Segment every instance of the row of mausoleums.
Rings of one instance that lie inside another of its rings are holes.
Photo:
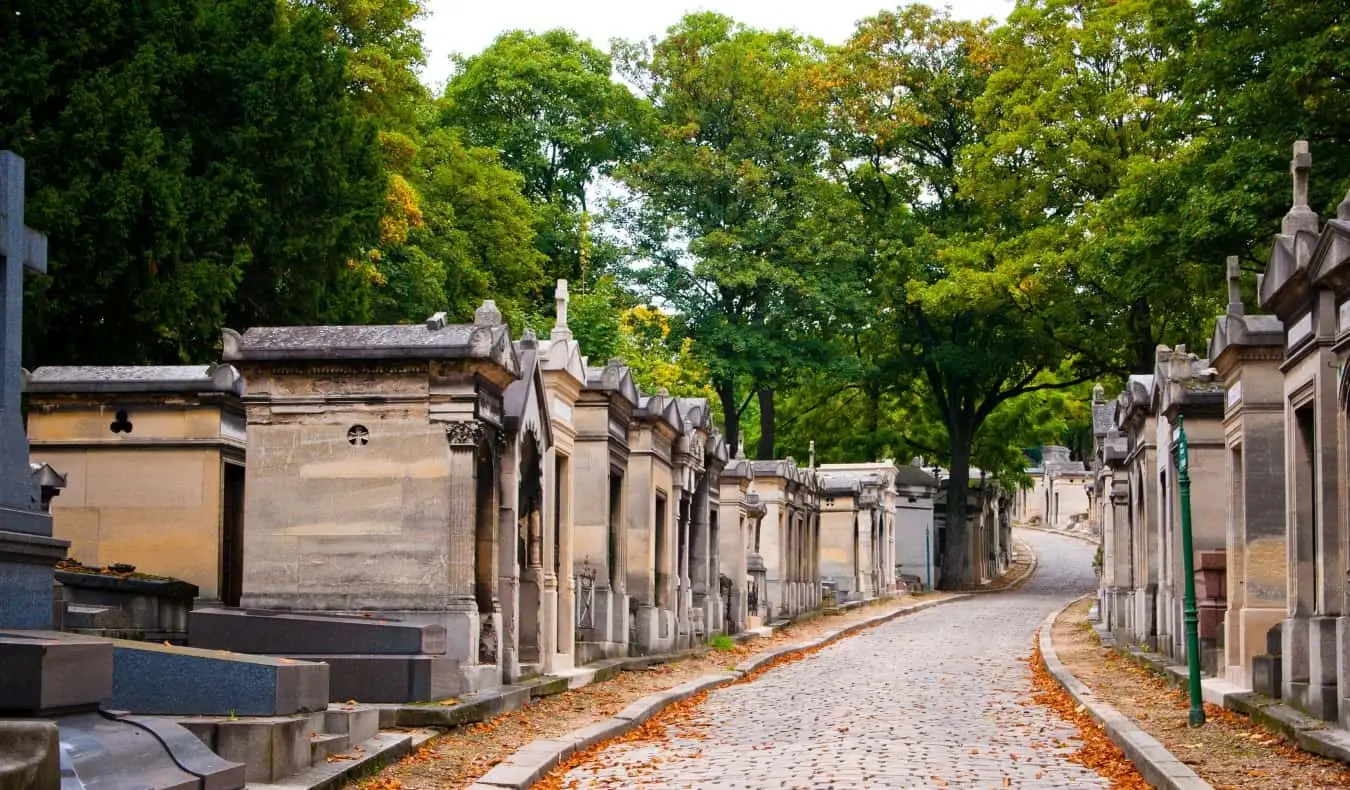
[[[1306,142],[1293,147],[1293,201],[1257,286],[1262,315],[1247,315],[1241,296],[1239,263],[1229,259],[1228,312],[1216,320],[1207,360],[1179,348],[1159,347],[1154,371],[1133,377],[1113,404],[1098,398],[1098,515],[1104,527],[1101,610],[1109,626],[1124,637],[1179,657],[1184,654],[1183,595],[1176,430],[1183,422],[1189,443],[1189,469],[1203,656],[1206,672],[1223,682],[1283,699],[1322,719],[1350,726],[1350,615],[1347,564],[1350,541],[1350,383],[1350,198],[1340,204],[1336,217],[1322,223],[1306,202],[1310,158]]]
[[[190,645],[329,663],[332,700],[383,701],[437,699],[513,681],[532,672],[558,673],[601,657],[667,652],[821,608],[823,587],[839,602],[894,595],[898,571],[921,577],[920,557],[897,557],[897,527],[903,520],[931,541],[934,483],[888,463],[804,468],[791,461],[750,461],[733,455],[712,423],[707,401],[641,393],[621,360],[590,366],[567,326],[566,282],[559,282],[558,319],[547,340],[528,333],[515,342],[496,307],[486,302],[470,325],[449,324],[439,315],[420,325],[256,328],[224,334],[224,363],[207,367],[38,368],[26,380],[32,457],[66,474],[67,486],[51,504],[56,536],[71,541],[70,555],[91,567],[127,562],[139,572],[182,579],[199,588],[187,636]],[[338,640],[335,627],[362,618]]]

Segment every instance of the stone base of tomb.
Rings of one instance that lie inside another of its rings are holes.
[[[301,661],[322,662],[329,666],[329,701],[394,702],[430,701],[501,686],[503,677],[496,659],[502,652],[495,616],[471,612],[411,612],[339,613],[236,609],[194,610],[189,619],[189,642],[194,647],[278,656]]]
[[[651,655],[671,652],[676,647],[677,627],[676,613],[671,610],[648,605],[639,605],[633,614],[635,634],[634,646],[638,655]]]
[[[1226,680],[1242,688],[1253,688],[1252,668],[1254,659],[1258,656],[1271,654],[1272,650],[1267,643],[1267,635],[1274,626],[1283,621],[1286,616],[1284,608],[1264,608],[1246,607],[1230,613],[1225,622]],[[1274,646],[1276,656],[1279,648],[1278,644]]]
[[[114,643],[110,640],[54,632],[12,630],[0,634],[0,710],[0,715],[14,720],[0,728],[0,754],[13,755],[26,751],[38,769],[50,773],[52,723],[59,743],[59,772],[82,786],[185,788],[208,787],[229,790],[245,787],[245,766],[220,758],[186,729],[172,722],[102,711],[99,704],[114,697]]]
[[[1309,619],[1308,668],[1309,680],[1306,711],[1310,714],[1327,721],[1337,721],[1339,705],[1337,681],[1337,626],[1339,617],[1316,616]]]
[[[0,508],[0,588],[5,592],[0,597],[0,623],[12,628],[47,628],[58,618],[57,608],[64,609],[64,603],[53,601],[53,566],[64,557],[70,542],[50,537],[50,518],[47,519],[48,531],[44,534],[5,530],[5,518],[12,518],[15,526],[36,528],[41,520],[11,509]]]

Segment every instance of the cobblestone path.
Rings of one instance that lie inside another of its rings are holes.
[[[1076,734],[1048,710],[1032,703],[1028,670],[1019,657],[1030,655],[1033,633],[1047,614],[1095,585],[1089,544],[1046,533],[1019,531],[1041,558],[1037,574],[1017,591],[975,597],[903,617],[845,639],[802,660],[775,668],[752,682],[717,689],[661,743],[617,743],[569,773],[562,785],[581,788],[839,788],[893,789],[922,788],[1105,788],[1109,784],[1094,773],[1064,759],[1074,749],[1065,742]]]

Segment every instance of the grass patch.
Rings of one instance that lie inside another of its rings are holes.
[[[733,649],[735,645],[734,640],[729,636],[725,634],[716,634],[711,637],[708,644],[713,650],[720,651],[728,651]]]

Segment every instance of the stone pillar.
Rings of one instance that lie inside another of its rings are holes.
[[[691,592],[691,632],[697,642],[708,635],[708,614],[707,609],[711,584],[716,582],[709,579],[710,548],[709,543],[709,482],[707,473],[698,473],[692,500],[688,574]]]
[[[481,616],[475,593],[476,574],[478,505],[477,460],[478,453],[487,451],[485,445],[486,427],[479,421],[447,422],[445,428],[450,449],[449,544],[449,599],[447,603],[447,652],[468,664],[478,663],[480,654]]]

